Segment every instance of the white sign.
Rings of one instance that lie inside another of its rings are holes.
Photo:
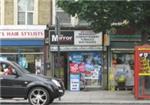
[[[44,29],[47,29],[43,26],[38,26],[40,25],[34,26],[24,26],[22,25],[18,26],[20,25],[14,26],[16,25],[12,26],[14,25],[9,26],[5,25],[7,26],[0,26],[0,39],[44,39]]]
[[[102,46],[96,45],[92,45],[84,46],[80,45],[72,46],[74,45],[70,46],[60,45],[60,51],[102,51]],[[50,51],[58,51],[58,46],[56,45],[51,45],[50,47]],[[106,51],[106,47],[104,47],[104,51]]]
[[[77,45],[102,45],[102,33],[97,33],[97,34],[90,30],[78,30],[80,31],[75,31],[74,34],[74,44]]]
[[[80,89],[80,78],[79,74],[70,74],[70,90],[73,91],[79,91]]]

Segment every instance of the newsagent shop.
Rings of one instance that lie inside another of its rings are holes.
[[[51,63],[51,67],[53,71],[53,76],[61,78],[64,82],[66,90],[67,89],[73,91],[80,91],[81,89],[86,87],[91,88],[98,88],[102,87],[103,83],[102,84],[103,79],[102,68],[103,70],[102,64],[103,66],[102,47],[102,33],[95,33],[91,30],[61,30],[60,34],[59,36],[55,34],[54,30],[53,30],[51,31],[50,32],[50,47],[51,59],[53,63],[52,65]],[[59,43],[57,42],[59,39]]]

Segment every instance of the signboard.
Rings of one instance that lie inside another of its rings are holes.
[[[44,39],[44,29],[47,28],[43,25],[35,25],[37,26],[29,25],[28,26],[22,25],[4,25],[3,27],[3,24],[0,28],[0,37],[1,41],[3,39],[12,39],[10,40],[17,39]]]
[[[78,45],[102,45],[102,33],[97,33],[97,34],[90,30],[78,30],[80,31],[76,31],[74,32],[75,42],[74,40],[75,43],[73,44]]]
[[[77,46],[70,45],[66,46],[67,45],[60,45],[60,51],[102,51],[102,46],[94,45],[89,46],[91,45],[88,46],[75,45]],[[58,46],[56,45],[51,45],[50,50],[51,51],[58,51]],[[104,47],[104,51],[106,51],[106,47]]]
[[[78,74],[70,74],[70,90],[73,91],[79,91],[80,89],[80,75]]]
[[[139,54],[139,59],[140,57],[139,62],[140,62],[139,67],[140,68],[139,71],[139,75],[142,76],[143,75],[144,76],[148,75],[146,76],[150,76],[150,53],[144,52],[143,52]]]
[[[14,30],[5,30],[1,31],[0,29],[0,39],[44,39],[44,30],[39,31],[41,30],[16,30],[18,31]]]
[[[62,44],[72,44],[73,46],[74,42],[74,32],[72,31],[61,31],[60,35],[59,36],[55,34],[55,32],[54,31],[50,31],[50,43],[53,44],[57,44],[59,39],[59,43]]]

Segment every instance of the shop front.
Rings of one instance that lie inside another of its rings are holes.
[[[109,81],[113,83],[109,83],[114,86],[115,89],[124,90],[128,89],[132,90],[132,89],[134,85],[134,46],[135,46],[140,43],[140,36],[138,35],[110,35],[111,37],[111,69],[109,73],[113,78]]]
[[[5,25],[0,27],[0,41],[1,39],[0,46],[1,46],[0,51],[0,59],[5,59],[17,62],[19,64],[23,67],[30,71],[30,72],[35,73],[36,71],[37,66],[39,66],[42,72],[43,66],[42,61],[44,60],[43,56],[44,56],[43,50],[44,42],[44,32],[45,26],[38,26],[40,25],[34,26],[27,26],[21,25],[17,26]]]
[[[70,31],[63,30],[65,31],[61,31],[61,35],[58,37],[51,32],[50,37],[51,44],[50,46],[50,50],[52,55],[52,59],[54,62],[54,64],[52,64],[53,71],[53,75],[57,77],[60,77],[64,82],[66,89],[73,91],[79,91],[85,88],[98,88],[102,87],[103,84],[102,83],[103,78],[102,69],[103,60],[102,55],[101,36],[102,36],[101,33],[95,34],[93,31],[89,30],[68,30]],[[59,38],[60,45],[58,46],[58,44],[53,42],[54,36],[58,38]],[[58,47],[61,47],[60,48],[60,52],[58,52]]]

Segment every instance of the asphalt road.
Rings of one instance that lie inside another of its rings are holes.
[[[138,103],[134,104],[133,103],[131,104],[121,104],[123,103],[115,104],[66,104],[58,103],[54,103],[49,105],[150,105],[145,103],[146,104],[136,104]],[[12,103],[8,104],[0,104],[1,105],[31,105],[29,104],[19,104],[21,103],[17,104],[16,103],[14,104],[10,104]]]

